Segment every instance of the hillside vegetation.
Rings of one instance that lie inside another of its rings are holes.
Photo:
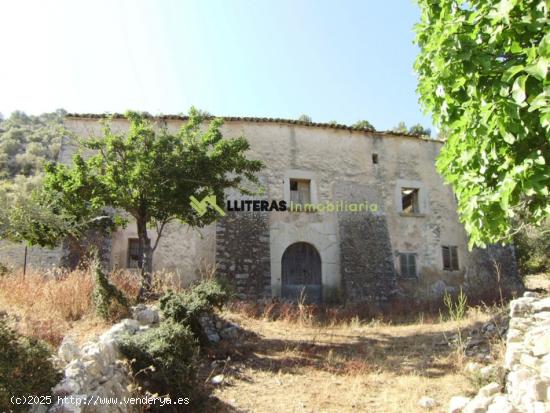
[[[45,162],[56,160],[60,150],[63,127],[63,118],[66,113],[63,109],[50,113],[44,113],[38,116],[28,115],[20,111],[15,111],[4,121],[0,116],[0,179],[12,178],[18,175],[31,176],[40,173]]]

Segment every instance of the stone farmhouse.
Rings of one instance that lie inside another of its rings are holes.
[[[198,277],[207,266],[215,265],[219,274],[232,281],[242,298],[279,297],[294,299],[305,293],[310,301],[329,302],[345,296],[349,300],[384,301],[399,293],[423,298],[462,286],[479,292],[495,289],[495,280],[509,289],[521,288],[512,247],[493,247],[468,251],[467,235],[457,216],[455,196],[436,171],[434,163],[443,142],[404,134],[370,131],[342,125],[311,123],[291,120],[226,117],[222,130],[225,138],[245,135],[251,146],[249,157],[262,160],[266,166],[259,177],[265,191],[255,199],[291,203],[296,206],[296,211],[230,211],[247,199],[238,193],[228,193],[220,205],[224,205],[225,215],[212,225],[198,230],[174,223],[166,229],[153,258],[153,269],[171,271],[187,281]],[[136,268],[137,233],[133,222],[104,242],[104,257],[108,268]],[[66,117],[66,127],[81,137],[101,134],[100,115],[75,115]],[[34,248],[29,253],[29,263],[41,266],[60,263],[65,252],[61,249],[50,251]],[[175,132],[187,118],[176,116],[162,116],[155,119]],[[76,147],[66,138],[58,161],[69,163]],[[21,246],[0,250],[13,264],[21,264]],[[114,130],[125,130],[127,121],[117,114],[112,123]]]

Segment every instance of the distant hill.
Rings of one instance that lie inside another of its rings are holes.
[[[28,115],[21,111],[15,111],[6,119],[0,118],[0,179],[11,179],[17,175],[32,176],[41,172],[44,162],[56,159],[60,150],[63,127],[63,118],[66,113],[63,109],[50,113],[45,113],[37,116]]]

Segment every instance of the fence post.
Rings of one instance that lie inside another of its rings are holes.
[[[24,264],[23,271],[23,275],[24,277],[26,273],[27,259],[27,249],[28,249],[27,245],[25,245],[24,256]]]

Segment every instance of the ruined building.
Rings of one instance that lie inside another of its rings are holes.
[[[311,300],[328,302],[343,297],[352,300],[383,301],[397,294],[428,296],[461,286],[477,290],[494,288],[493,281],[498,279],[508,288],[519,288],[513,248],[505,247],[468,251],[466,233],[457,216],[455,196],[436,171],[434,163],[443,142],[395,133],[358,130],[346,126],[273,119],[243,118],[226,118],[222,130],[225,137],[245,136],[251,145],[250,157],[262,160],[266,166],[259,176],[265,192],[254,200],[274,201],[301,206],[308,205],[307,211],[230,211],[247,199],[237,193],[229,193],[219,204],[224,205],[226,215],[210,226],[195,231],[175,223],[166,229],[153,258],[154,269],[174,272],[187,281],[196,277],[209,265],[217,264],[218,273],[234,283],[240,296],[246,298],[280,296],[294,300],[303,290]],[[137,236],[135,226],[131,223],[104,243],[109,268],[136,268]],[[79,136],[100,135],[99,115],[70,115],[65,125]],[[29,254],[29,263],[37,265],[57,264],[64,252],[60,249],[51,251],[34,249]],[[173,115],[159,118],[174,132],[186,119]],[[67,139],[61,151],[60,161],[69,163],[75,148]],[[15,264],[21,264],[21,251],[14,247],[10,252],[0,252]],[[113,129],[124,129],[128,124],[120,115],[113,120]]]

